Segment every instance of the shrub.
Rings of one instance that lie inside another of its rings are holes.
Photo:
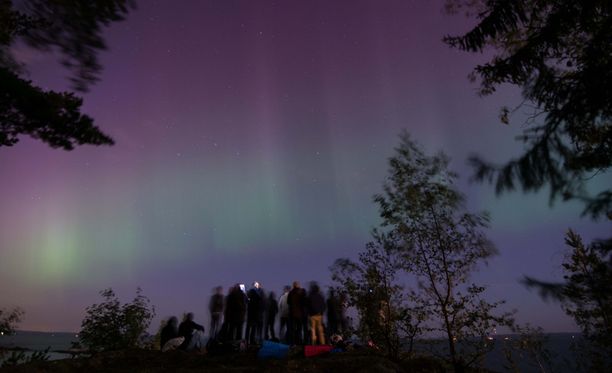
[[[103,303],[95,304],[87,308],[85,318],[82,323],[79,335],[80,341],[92,351],[125,349],[130,348],[138,348],[142,346],[142,339],[151,321],[155,314],[155,310],[146,296],[142,295],[142,290],[138,288],[135,297],[131,303],[121,304],[113,290],[109,288],[99,292],[104,299]]]
[[[26,351],[12,351],[10,355],[5,358],[0,365],[0,368],[11,367],[18,365],[31,363],[37,361],[45,361],[49,360],[49,346],[43,351],[35,351],[31,353],[27,353]]]
[[[0,308],[0,334],[12,334],[14,331],[15,325],[19,323],[24,315],[24,311],[20,308],[16,308],[9,310]]]

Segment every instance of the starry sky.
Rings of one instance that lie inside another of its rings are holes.
[[[21,306],[26,312],[22,330],[78,331],[86,307],[99,300],[98,291],[111,286],[124,301],[130,300],[139,285],[157,308],[156,328],[160,318],[192,310],[200,322],[207,323],[207,303],[213,286],[257,282],[276,292],[294,280],[330,283],[329,266],[339,257],[353,257],[363,248],[379,218],[371,196],[380,191],[400,131],[405,128],[431,153],[442,150],[452,157],[452,168],[462,176],[459,184],[472,210],[490,210],[493,219],[489,234],[501,253],[474,275],[474,280],[489,286],[487,296],[492,300],[507,299],[508,309],[518,309],[517,320],[543,326],[548,332],[577,330],[556,304],[545,303],[517,282],[525,274],[553,281],[562,277],[559,265],[564,256],[563,235],[570,226],[589,239],[610,233],[607,225],[580,218],[579,204],[549,204],[547,192],[496,197],[491,186],[469,183],[468,155],[478,153],[495,162],[521,153],[521,145],[512,139],[522,130],[522,112],[516,112],[511,127],[499,124],[499,106],[519,103],[519,91],[504,86],[493,96],[481,98],[467,76],[475,64],[485,61],[491,54],[469,54],[451,49],[441,42],[442,36],[467,31],[474,22],[462,16],[443,13],[443,1],[367,0],[255,1],[243,0],[140,1],[126,21],[113,25],[104,32],[110,49],[100,55],[104,69],[100,81],[85,96],[84,111],[96,119],[96,124],[117,141],[114,147],[82,147],[66,153],[25,137],[17,146],[0,150],[0,306]],[[28,66],[32,81],[48,89],[69,89],[67,74],[52,56],[17,46],[13,52]],[[611,177],[604,175],[592,182],[608,186]]]

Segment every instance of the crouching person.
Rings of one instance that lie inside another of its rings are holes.
[[[194,314],[190,312],[191,313],[186,314],[184,319],[179,326],[178,335],[185,338],[185,340],[178,348],[187,351],[197,351],[201,350],[204,346],[204,330],[205,330],[203,326],[194,322]]]

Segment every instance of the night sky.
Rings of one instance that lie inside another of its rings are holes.
[[[493,221],[489,234],[501,253],[473,277],[487,286],[489,300],[507,299],[509,309],[519,309],[518,318],[554,332],[577,330],[556,304],[548,304],[517,282],[525,274],[549,280],[562,278],[563,234],[570,226],[589,239],[609,234],[609,226],[580,218],[580,204],[549,204],[548,194],[510,194],[497,198],[490,186],[470,183],[466,157],[475,152],[497,162],[521,153],[522,146],[512,138],[521,131],[524,113],[516,112],[511,127],[499,123],[499,106],[519,103],[519,91],[506,86],[493,96],[480,99],[466,75],[489,55],[472,55],[448,48],[440,38],[468,30],[473,23],[461,15],[449,16],[442,11],[443,1],[370,0],[250,1],[142,1],[126,21],[112,25],[105,34],[110,49],[100,55],[104,68],[100,82],[85,95],[84,111],[96,119],[96,124],[117,141],[114,147],[81,147],[69,153],[26,138],[15,146],[0,150],[0,306],[20,305],[26,312],[21,330],[78,331],[86,306],[100,300],[98,291],[112,286],[124,301],[130,300],[139,285],[157,308],[156,328],[160,318],[193,310],[197,321],[208,323],[207,303],[213,286],[258,282],[277,293],[292,281],[330,283],[329,265],[338,257],[353,256],[363,248],[379,218],[371,196],[380,191],[400,130],[407,129],[430,154],[441,149],[451,156],[470,209],[491,211]],[[67,74],[54,56],[18,47],[13,51],[29,66],[30,78],[46,89],[69,89]],[[609,186],[610,178],[593,180]]]

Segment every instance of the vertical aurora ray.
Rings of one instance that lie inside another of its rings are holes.
[[[82,269],[79,265],[78,258],[80,246],[75,227],[57,223],[50,222],[43,229],[39,236],[35,234],[27,249],[23,248],[19,250],[29,249],[30,253],[28,273],[32,275],[31,281],[41,284],[48,284],[58,286],[64,285],[68,282],[78,280],[84,276]]]

